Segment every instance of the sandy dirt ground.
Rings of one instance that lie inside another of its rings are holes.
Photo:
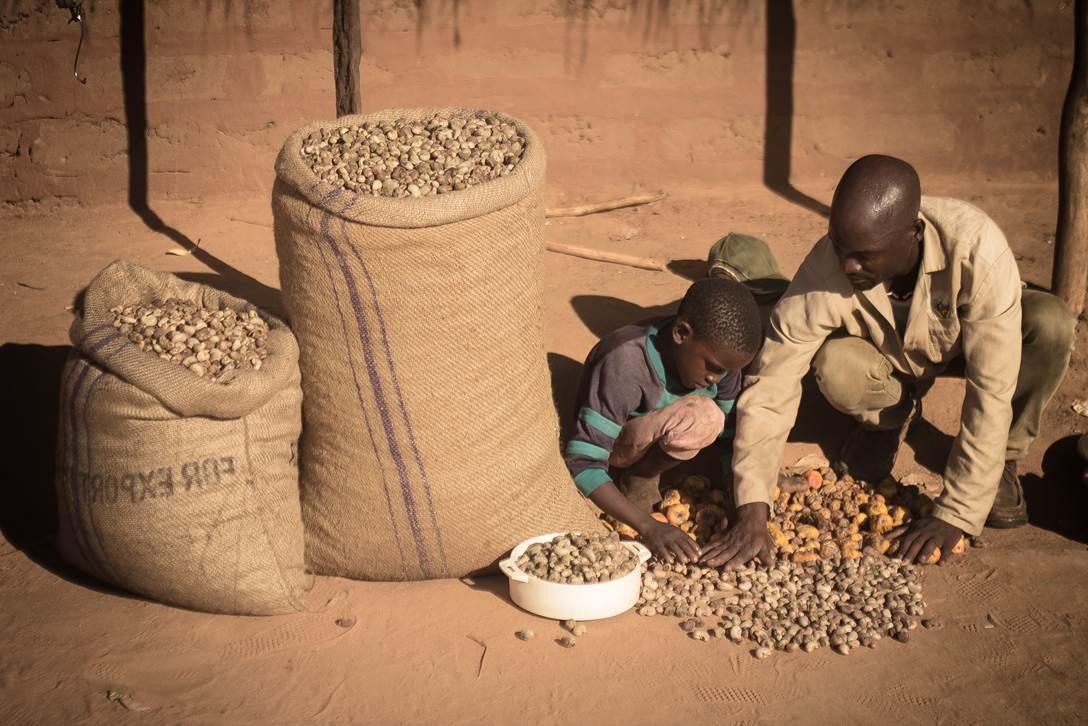
[[[556,646],[559,626],[513,607],[501,578],[404,584],[317,578],[308,613],[271,618],[212,616],[163,606],[89,583],[56,562],[40,532],[48,517],[49,466],[57,372],[64,355],[71,297],[94,272],[118,257],[216,284],[275,310],[279,302],[270,213],[266,198],[240,202],[155,204],[156,212],[216,258],[217,272],[195,257],[167,256],[176,243],[151,231],[125,207],[104,207],[10,220],[0,229],[0,355],[5,413],[10,423],[3,453],[3,533],[0,550],[0,722],[8,724],[112,723],[678,723],[1083,723],[1088,702],[1083,686],[1088,670],[1088,561],[1084,494],[1070,441],[1085,425],[1069,406],[1085,390],[1087,337],[1081,332],[1073,370],[1049,410],[1042,435],[1025,465],[1033,525],[1016,531],[985,533],[986,546],[950,566],[928,569],[924,580],[927,614],[942,618],[943,630],[917,630],[907,645],[888,640],[844,658],[825,650],[753,659],[748,648],[719,641],[703,644],[685,638],[674,618],[641,618],[632,613],[593,624],[573,651]],[[670,307],[703,268],[701,261],[712,241],[728,230],[748,231],[771,240],[786,272],[792,272],[825,226],[823,218],[755,186],[737,189],[691,186],[652,206],[548,224],[549,239],[671,259],[678,274],[646,272],[547,253],[543,265],[547,345],[558,408],[569,418],[581,359],[600,335],[616,325]],[[1027,282],[1047,283],[1052,249],[1055,184],[1018,185],[926,178],[926,192],[971,199],[990,212],[1006,231]],[[926,423],[909,441],[897,472],[934,482],[957,426],[963,383],[942,379],[925,400]],[[814,451],[832,451],[848,426],[816,396],[806,402],[786,460]],[[826,202],[831,184],[814,179],[805,190]],[[527,626],[539,634],[526,644],[513,635]]]

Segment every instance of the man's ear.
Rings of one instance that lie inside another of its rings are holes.
[[[924,239],[924,221],[921,219],[916,219],[914,223],[914,227],[915,241],[921,243]]]
[[[673,342],[677,344],[681,344],[693,334],[693,331],[690,324],[682,318],[678,318],[675,322],[672,328],[672,334]]]

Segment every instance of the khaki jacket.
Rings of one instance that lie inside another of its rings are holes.
[[[870,340],[901,374],[921,380],[934,378],[956,356],[964,356],[966,387],[959,430],[944,471],[945,489],[936,502],[935,516],[971,534],[980,533],[998,488],[1012,416],[1011,401],[1018,377],[1021,357],[1021,283],[1015,259],[1001,230],[984,212],[963,201],[923,196],[920,216],[925,224],[922,262],[903,340],[896,332],[892,309],[883,285],[862,293],[851,289],[827,236],[818,241],[773,312],[767,337],[739,400],[733,466],[737,504],[771,501],[786,439],[796,420],[803,378],[820,346],[831,334],[840,331]]]

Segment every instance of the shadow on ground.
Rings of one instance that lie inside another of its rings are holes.
[[[599,340],[620,327],[656,318],[666,317],[674,314],[678,308],[679,300],[664,305],[652,306],[643,306],[610,296],[598,295],[577,295],[571,298],[571,304],[575,312],[587,327]]]
[[[766,0],[766,56],[765,89],[766,106],[764,136],[763,180],[766,187],[783,198],[821,216],[829,216],[830,206],[797,189],[791,182],[792,150],[792,126],[794,114],[794,71],[796,59],[796,22],[793,0]]]
[[[42,568],[74,584],[123,598],[142,599],[92,579],[60,560],[54,542],[58,526],[58,503],[54,481],[60,405],[61,377],[65,363],[72,350],[71,345],[47,346],[31,344],[6,343],[0,346],[0,373],[9,384],[0,389],[0,408],[11,422],[0,444],[0,536]]]
[[[207,286],[245,300],[265,311],[285,319],[285,313],[281,293],[278,289],[270,287],[251,277],[238,271],[226,271],[219,273],[187,272],[174,273],[182,280]]]
[[[708,264],[706,260],[698,259],[676,259],[669,261],[666,265],[669,271],[676,275],[692,282],[706,278],[707,274]]]
[[[546,356],[550,373],[553,399],[559,419],[561,444],[565,445],[573,431],[573,426],[578,403],[577,396],[583,367],[582,363],[561,354],[549,352]]]
[[[942,431],[924,418],[924,408],[923,417],[917,420],[912,426],[908,435],[907,440],[914,450],[915,462],[920,466],[931,471],[938,476],[942,476],[954,441],[954,437]]]
[[[119,7],[120,23],[120,63],[127,143],[128,178],[128,204],[148,228],[188,250],[193,257],[218,274],[211,278],[222,277],[226,285],[241,289],[245,294],[211,282],[205,283],[227,291],[273,313],[278,313],[279,291],[263,284],[201,248],[199,239],[195,242],[185,233],[169,224],[150,206],[150,162],[148,137],[147,84],[147,62],[145,5],[142,0],[121,0]]]
[[[509,586],[506,576],[492,572],[476,574],[461,578],[460,582],[474,591],[490,594],[506,603],[513,604],[509,596]]]
[[[7,383],[0,393],[0,407],[11,424],[0,441],[0,488],[4,492],[0,508],[0,531],[9,543],[20,549],[35,549],[48,546],[57,528],[57,502],[54,487],[54,477],[61,373],[72,347],[6,343],[0,347],[0,374]]]
[[[1031,474],[1021,477],[1031,524],[1083,543],[1088,543],[1088,524],[1085,519],[1085,514],[1088,509],[1088,492],[1082,474],[1085,465],[1077,451],[1078,435],[1071,435],[1055,441],[1047,450],[1042,459],[1042,476]]]

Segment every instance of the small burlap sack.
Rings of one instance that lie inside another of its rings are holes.
[[[83,308],[69,331],[74,350],[63,372],[59,422],[57,482],[59,509],[58,549],[67,561],[92,576],[152,599],[202,611],[241,614],[276,614],[299,610],[310,579],[304,570],[303,539],[297,480],[297,439],[302,425],[297,342],[285,323],[264,314],[270,328],[267,357],[259,370],[243,370],[228,384],[213,383],[134,345],[113,326],[113,306],[173,298],[195,301],[211,309],[252,309],[248,303],[219,291],[124,262],[115,262],[98,274],[87,288]]]
[[[527,126],[511,118],[528,140],[525,156],[511,174],[452,194],[404,199],[355,195],[320,183],[300,156],[301,141],[321,126],[336,127],[395,118],[418,119],[463,109],[401,109],[307,125],[290,135],[277,158],[273,204],[284,303],[299,340],[305,398],[300,479],[308,563],[316,573],[374,580],[425,579],[462,576],[486,568],[522,539],[552,531],[601,527],[572,482],[559,453],[557,422],[543,342],[539,263],[542,252],[544,149]]]

